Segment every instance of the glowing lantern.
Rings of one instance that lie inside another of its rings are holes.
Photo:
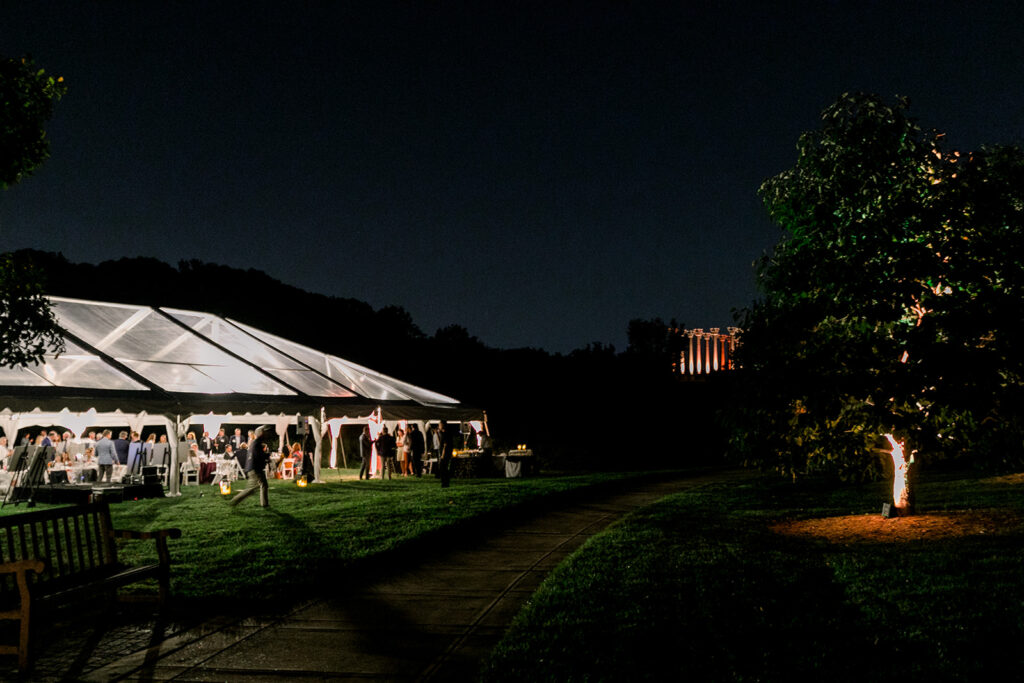
[[[224,495],[231,495],[231,483],[226,479],[222,479],[219,485],[221,494]]]
[[[297,484],[299,488],[304,488],[308,486],[308,482],[306,476],[302,476],[297,480]]]

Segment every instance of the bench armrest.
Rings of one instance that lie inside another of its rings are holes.
[[[0,573],[11,573],[16,574],[23,573],[27,574],[28,571],[33,571],[39,573],[43,571],[45,565],[43,561],[34,559],[25,559],[15,561],[0,563]]]

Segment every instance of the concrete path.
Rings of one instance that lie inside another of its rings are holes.
[[[671,493],[736,475],[711,475],[662,481],[627,484],[619,493],[602,492],[466,535],[436,551],[384,571],[357,584],[351,582],[337,593],[298,607],[289,614],[243,619],[214,619],[88,672],[81,681],[339,681],[360,679],[439,681],[474,680],[482,661],[500,639],[510,622],[548,573],[589,538],[623,515]]]

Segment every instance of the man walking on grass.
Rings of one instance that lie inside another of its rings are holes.
[[[249,444],[245,467],[245,471],[248,482],[246,488],[230,500],[230,505],[235,506],[250,495],[258,488],[260,492],[260,505],[265,508],[269,507],[269,488],[266,471],[269,460],[269,449],[267,445],[268,434],[273,428],[268,425],[257,428],[255,439]]]

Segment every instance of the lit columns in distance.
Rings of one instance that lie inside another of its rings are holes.
[[[706,329],[700,328],[681,330],[680,335],[686,335],[688,342],[687,347],[680,352],[680,362],[678,366],[680,374],[692,376],[697,375],[706,375],[716,372],[736,369],[733,357],[741,329],[729,326],[724,334],[719,327]]]

